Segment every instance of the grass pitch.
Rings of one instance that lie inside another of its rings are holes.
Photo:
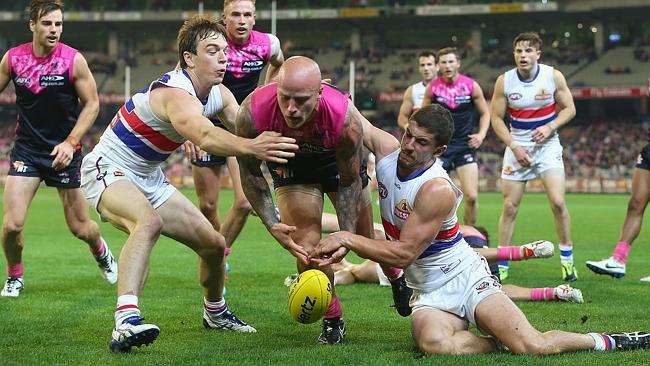
[[[645,365],[650,363],[650,351],[611,353],[583,352],[545,357],[516,356],[501,354],[455,357],[422,357],[411,340],[409,319],[399,317],[391,307],[390,289],[366,284],[338,287],[349,332],[346,344],[335,346],[318,346],[319,323],[304,326],[291,320],[286,308],[287,289],[282,280],[295,270],[294,260],[268,234],[257,218],[252,216],[229,257],[232,270],[229,275],[227,300],[231,309],[258,330],[258,334],[238,334],[204,330],[201,324],[202,300],[197,273],[198,258],[190,250],[167,238],[161,238],[152,252],[148,282],[140,301],[144,318],[162,328],[158,339],[151,347],[135,349],[129,354],[110,354],[108,349],[116,297],[115,288],[105,283],[84,243],[71,236],[65,224],[60,203],[54,189],[44,188],[39,191],[30,210],[24,234],[25,290],[18,299],[0,298],[0,365],[58,364],[73,365],[203,365],[317,364],[332,365],[454,364],[605,365]],[[593,274],[584,266],[584,261],[609,257],[617,240],[626,209],[628,195],[585,195],[568,195],[568,206],[571,213],[579,280],[572,285],[583,290],[586,304],[548,303],[518,303],[533,324],[541,331],[556,329],[579,332],[650,330],[650,318],[647,314],[650,284],[639,282],[639,278],[650,275],[650,254],[646,249],[650,228],[647,224],[632,249],[626,276],[619,280]],[[543,194],[526,194],[519,214],[515,243],[545,238],[557,243],[551,212]],[[532,287],[552,287],[561,283],[558,254],[552,259],[511,263],[509,283]],[[480,198],[479,224],[487,227],[496,242],[501,194],[481,193]],[[126,236],[107,224],[101,224],[102,232],[114,253],[118,254]],[[231,202],[232,192],[224,190],[221,201],[222,214]],[[4,275],[6,262],[1,260],[0,270]],[[194,199],[192,190],[183,192]]]

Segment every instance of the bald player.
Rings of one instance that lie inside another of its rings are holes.
[[[362,184],[359,172],[362,158],[362,123],[365,119],[350,101],[349,95],[326,83],[321,83],[321,73],[317,63],[307,57],[290,57],[280,68],[277,83],[271,83],[256,90],[242,102],[237,121],[237,132],[239,136],[254,137],[265,131],[276,131],[287,137],[295,138],[300,148],[286,164],[267,163],[273,179],[275,192],[282,222],[276,216],[271,193],[260,169],[261,160],[254,158],[238,158],[244,191],[249,201],[273,237],[296,258],[299,273],[313,267],[308,264],[307,253],[318,244],[321,234],[321,219],[323,208],[323,198],[326,193],[336,206],[340,228],[355,231]],[[331,304],[324,316],[323,327],[318,342],[324,344],[334,344],[343,342],[346,332],[339,300],[335,292]],[[333,270],[328,266],[321,268],[333,283]]]

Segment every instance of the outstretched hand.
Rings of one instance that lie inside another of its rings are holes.
[[[319,266],[325,266],[342,261],[349,251],[343,244],[349,242],[349,236],[351,233],[344,231],[338,231],[340,232],[333,233],[322,239],[318,245],[309,255],[310,262]]]
[[[283,164],[287,163],[288,159],[294,157],[295,153],[299,148],[294,138],[283,137],[279,132],[265,131],[253,139],[251,147],[253,155],[258,159]]]
[[[269,230],[273,237],[301,263],[301,264],[306,265],[308,264],[308,254],[304,248],[296,243],[291,237],[291,234],[296,231],[296,227],[280,223],[275,223]]]

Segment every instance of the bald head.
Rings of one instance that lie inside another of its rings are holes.
[[[318,64],[309,58],[298,56],[286,59],[279,70],[277,90],[278,104],[286,122],[289,127],[294,129],[299,128],[312,119],[320,101],[322,88],[321,85],[321,74]]]
[[[315,91],[320,89],[320,84],[322,79],[320,69],[317,63],[312,59],[302,56],[293,56],[284,61],[279,71],[278,78],[278,83],[281,88],[293,90],[310,90]]]

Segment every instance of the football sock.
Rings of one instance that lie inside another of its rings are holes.
[[[572,263],[574,262],[573,257],[573,243],[569,242],[570,243],[561,243],[559,244],[560,254],[560,258],[562,263],[566,263],[567,262]]]
[[[96,259],[102,258],[106,251],[106,247],[104,239],[100,236],[99,239],[98,245],[94,246],[89,246],[89,248],[91,252]]]
[[[522,259],[522,248],[518,246],[504,246],[497,248],[497,260],[502,261],[518,261]]]
[[[226,301],[222,298],[221,300],[212,302],[204,298],[204,309],[209,315],[218,316],[222,314],[227,308]]]
[[[606,334],[602,333],[587,333],[594,339],[595,343],[594,350],[597,351],[605,351],[610,350],[615,348],[615,343],[614,339],[610,336]]]
[[[324,315],[323,317],[326,319],[335,318],[342,318],[342,311],[339,299],[337,296],[334,296],[327,311]]]
[[[397,279],[401,276],[403,272],[402,269],[393,267],[385,268],[382,265],[382,270],[384,274],[391,281],[393,281]]]
[[[625,264],[628,258],[629,252],[631,248],[631,244],[628,243],[623,241],[619,241],[612,255],[612,257],[622,264]]]
[[[134,295],[122,295],[118,297],[117,306],[115,310],[115,316],[116,328],[124,322],[128,318],[136,316],[140,317],[140,310],[138,306],[138,297]]]
[[[15,265],[8,265],[7,268],[8,277],[16,278],[24,276],[23,275],[24,271],[23,264],[19,263]]]
[[[533,301],[549,301],[556,300],[555,296],[554,295],[554,289],[552,288],[532,288],[531,291],[531,296],[530,300]]]

